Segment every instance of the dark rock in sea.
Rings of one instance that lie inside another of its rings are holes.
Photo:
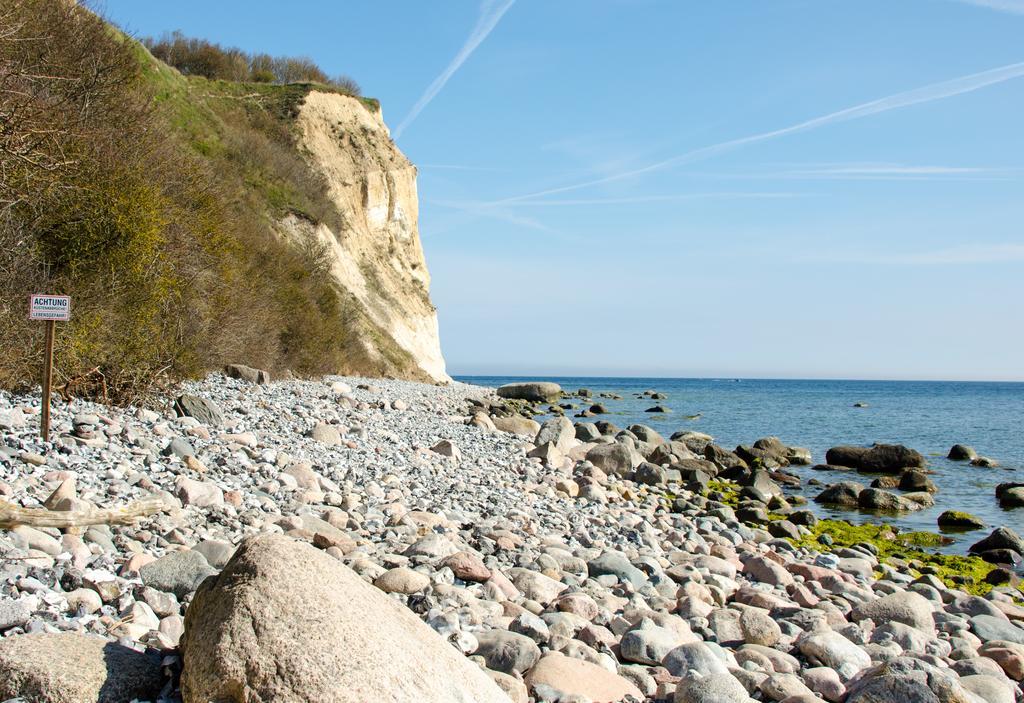
[[[982,456],[978,456],[970,461],[970,465],[982,468],[996,468],[1000,466],[999,462],[991,458]]]
[[[1024,484],[1020,483],[1005,483],[997,486],[996,491],[996,496],[1000,506],[1005,509],[1024,507]]]
[[[907,491],[924,491],[930,493],[937,493],[938,489],[934,482],[922,471],[912,470],[904,472],[900,478],[898,486],[900,490]]]
[[[985,561],[994,564],[1016,566],[1021,563],[1022,557],[1022,553],[1011,549],[993,549],[976,553],[977,555]]]
[[[842,470],[843,467],[827,464],[816,464],[812,466],[811,465],[811,469],[817,471],[831,471]]]
[[[908,512],[921,509],[923,506],[902,496],[879,489],[867,488],[858,495],[858,506],[863,509],[899,512]]]
[[[1007,527],[998,527],[991,534],[981,540],[970,546],[969,553],[981,553],[986,551],[1002,549],[1009,549],[1015,551],[1019,554],[1024,553],[1024,540],[1014,531]]]
[[[826,463],[856,469],[863,472],[892,473],[899,473],[908,468],[922,468],[927,464],[924,456],[917,451],[901,445],[877,444],[869,448],[852,446],[840,446],[829,449],[826,455]]]
[[[657,405],[652,407],[645,410],[644,412],[649,413],[657,413],[661,414],[670,413],[671,411],[670,409],[661,405]]]
[[[864,402],[857,402],[853,404],[853,407],[858,408],[865,408],[869,407],[868,403]]]
[[[606,406],[602,404],[598,403],[593,405],[589,408],[589,412],[590,412],[596,415],[599,414],[606,414],[609,412]]]
[[[592,393],[591,389],[581,388],[577,390],[576,395],[582,398],[587,398],[591,397]]]
[[[823,504],[836,505],[848,507],[856,507],[858,504],[858,498],[860,494],[864,489],[863,485],[853,482],[841,482],[830,485],[815,497],[815,501]]]
[[[613,436],[620,432],[620,428],[613,423],[605,420],[601,420],[594,423],[598,430],[602,436]]]
[[[947,458],[956,461],[970,461],[974,459],[978,456],[975,450],[969,446],[961,444],[955,444],[949,451]]]
[[[890,475],[876,477],[871,483],[869,487],[881,489],[895,489],[899,486],[901,478],[900,476]]]

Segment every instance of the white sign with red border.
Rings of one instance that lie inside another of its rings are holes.
[[[42,294],[34,294],[30,296],[29,313],[29,319],[36,320],[70,321],[70,316],[71,301],[69,296],[62,296]]]

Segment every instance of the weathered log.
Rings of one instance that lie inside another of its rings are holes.
[[[0,529],[8,529],[18,526],[67,528],[99,524],[129,524],[138,519],[166,510],[168,506],[166,500],[155,496],[134,502],[119,508],[70,511],[56,511],[43,508],[23,508],[0,500]]]

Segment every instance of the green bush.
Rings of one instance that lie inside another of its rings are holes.
[[[25,320],[27,293],[43,291],[72,295],[72,322],[58,326],[55,385],[64,393],[100,396],[117,401],[136,401],[158,383],[239,361],[278,372],[287,369],[300,373],[416,374],[412,360],[333,282],[322,247],[291,245],[276,234],[273,224],[288,212],[343,232],[346,223],[328,196],[323,178],[308,166],[295,147],[290,121],[311,86],[229,82],[268,72],[312,72],[310,62],[249,55],[178,37],[165,46],[192,77],[178,75],[80,5],[59,0],[8,0],[4,17],[12,31],[0,34],[0,61],[6,79],[0,87],[0,267],[0,386],[20,389],[38,382],[42,326]]]

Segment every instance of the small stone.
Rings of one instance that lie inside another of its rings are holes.
[[[389,570],[375,580],[373,585],[387,593],[413,594],[423,590],[430,584],[430,578],[422,573],[406,567],[398,567]]]

